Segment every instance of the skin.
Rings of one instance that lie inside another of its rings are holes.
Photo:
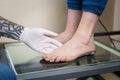
[[[73,10],[68,10],[68,15],[67,22],[66,26],[65,31],[60,34],[59,35],[59,36],[55,38],[57,40],[64,44],[65,43],[72,38],[72,37],[76,31],[78,27],[81,17],[82,13],[81,11]]]
[[[10,21],[0,16],[0,35],[6,37],[18,40],[20,35],[24,29],[24,27],[20,25]]]
[[[51,53],[47,55],[43,56],[43,58],[47,61],[53,62],[68,61],[72,61],[79,57],[84,55],[89,54],[89,52],[95,51],[95,46],[93,42],[93,32],[92,34],[95,25],[98,19],[98,16],[95,14],[87,12],[83,12],[74,10],[68,10],[68,18],[66,28],[64,32],[63,32],[57,37],[55,39],[63,43],[64,45],[61,47],[55,50]],[[1,35],[6,37],[11,38],[18,40],[20,35],[24,29],[24,27],[18,24],[12,22],[2,17],[0,17],[0,33]]]
[[[68,61],[72,61],[81,56],[86,55],[91,53],[89,52],[95,51],[95,46],[93,42],[93,30],[97,22],[99,17],[98,16],[98,15],[93,13],[87,12],[82,12],[81,19],[79,22],[78,19],[80,15],[77,14],[75,10],[68,10],[68,18],[67,25],[69,25],[66,28],[65,33],[68,34],[66,38],[65,37],[63,41],[63,37],[67,35],[64,34],[61,38],[61,34],[57,37],[55,38],[57,39],[63,43],[65,44],[62,47],[58,48],[51,53],[48,54],[42,57],[47,61],[53,62]],[[69,34],[72,32],[72,34],[73,35]],[[68,27],[71,27],[71,29],[69,28]],[[72,17],[72,18],[69,17],[73,16]],[[62,35],[64,33],[63,31]],[[71,30],[73,30],[73,33],[72,31]],[[75,22],[75,26],[74,24]],[[69,31],[70,31],[71,31],[70,33]],[[76,15],[73,15],[74,14]]]

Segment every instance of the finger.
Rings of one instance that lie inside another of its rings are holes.
[[[57,48],[58,48],[58,47],[54,45],[49,43],[46,43],[40,47],[39,51],[44,53],[47,54],[51,53],[53,51]]]
[[[42,31],[42,34],[50,37],[54,37],[58,35],[58,34],[52,31],[46,29],[40,28],[39,32],[40,30],[40,34]]]
[[[64,45],[60,42],[52,38],[49,38],[44,41],[54,45],[58,47],[62,47],[60,46]]]

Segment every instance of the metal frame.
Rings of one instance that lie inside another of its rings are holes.
[[[113,31],[109,32],[98,32],[94,33],[95,38],[96,37],[98,37],[103,36],[101,37],[105,36],[116,35],[120,35],[120,31]]]
[[[59,80],[63,80],[73,78],[83,77],[95,75],[105,73],[111,72],[120,71],[120,61],[110,61],[112,62],[108,61],[110,62],[105,62],[98,64],[100,63],[94,64],[90,64],[82,66],[80,66],[82,65],[68,68],[66,68],[55,69],[52,71],[47,70],[43,71],[39,71],[35,73],[30,73],[29,75],[29,73],[21,75],[18,75],[17,78],[21,80],[27,79],[30,80],[35,80],[33,79],[38,80],[57,80],[55,79]],[[95,40],[95,44],[100,47],[108,51],[113,53],[114,54],[119,56],[118,53],[119,55],[120,51],[115,49],[113,49],[113,48],[103,44],[103,43],[100,42]]]
[[[34,80],[57,80],[55,79],[59,80],[63,80],[72,78],[83,77],[87,76],[100,74],[105,73],[111,72],[120,71],[120,63],[119,61],[117,62],[114,63],[114,62],[109,63],[97,64],[93,66],[94,65],[90,65],[80,66],[68,68],[60,69],[56,70],[58,69],[51,71],[46,71],[48,70],[44,71],[39,71],[35,73],[26,74],[22,75],[18,75],[17,78],[17,79],[22,80],[27,80],[25,79]]]
[[[20,80],[57,80],[55,79],[59,80],[63,80],[73,78],[83,77],[95,75],[105,73],[111,72],[120,71],[120,61],[113,61],[109,62],[105,62],[98,64],[99,63],[93,64],[83,65],[77,66],[66,68],[53,69],[52,71],[50,70],[39,71],[28,73],[21,74],[17,75],[17,79]],[[103,45],[100,45],[100,47],[104,47],[104,49],[110,51],[108,50],[112,48],[105,45],[102,44],[102,43],[98,42],[95,40],[95,44],[97,45],[101,44]],[[113,50],[115,55],[116,53],[116,56],[119,52],[120,53],[118,50],[113,49],[112,52]]]

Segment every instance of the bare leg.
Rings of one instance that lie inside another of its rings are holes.
[[[65,31],[63,32],[57,37],[55,39],[59,41],[64,44],[65,43],[72,38],[72,37],[76,31],[79,24],[82,12],[80,11],[72,10],[68,10],[68,15],[66,27]]]
[[[72,61],[81,56],[88,54],[90,52],[95,51],[95,46],[93,42],[93,40],[92,33],[98,19],[98,16],[95,14],[88,12],[83,12],[83,14],[79,25],[77,30],[73,36],[71,40],[70,40],[61,47],[57,49],[51,53],[47,55],[46,54],[43,58],[47,61],[53,62],[68,61]]]

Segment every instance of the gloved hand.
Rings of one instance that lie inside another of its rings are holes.
[[[22,42],[23,42],[29,46],[31,48],[39,52],[45,53],[49,53],[53,51],[55,49],[61,46],[63,46],[61,45],[63,44],[58,41],[52,38],[58,35],[57,34],[57,33],[47,30],[40,28],[25,28],[22,33],[21,32],[20,39],[18,39]]]

